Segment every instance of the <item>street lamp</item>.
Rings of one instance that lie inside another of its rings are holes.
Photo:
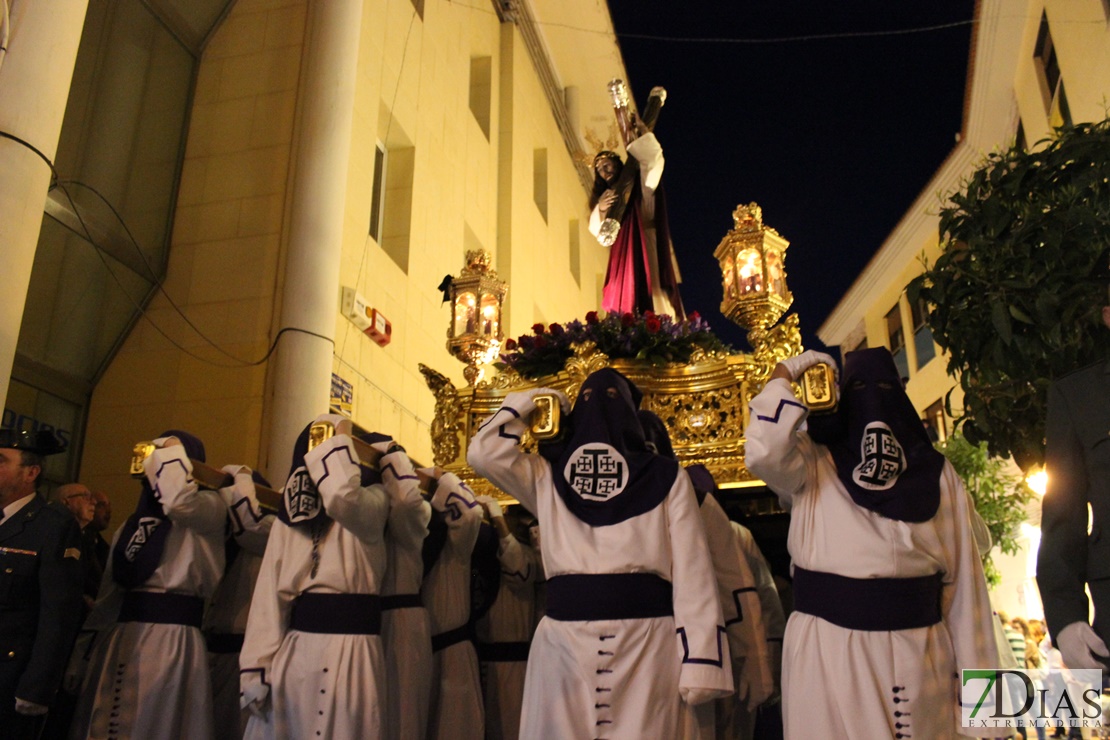
[[[502,308],[508,285],[490,267],[490,254],[484,250],[471,250],[466,253],[465,265],[459,276],[452,279],[449,290],[452,307],[452,319],[448,332],[447,348],[456,358],[465,363],[464,376],[470,386],[474,386],[483,374],[479,366],[489,363],[498,354],[504,335],[502,324]]]

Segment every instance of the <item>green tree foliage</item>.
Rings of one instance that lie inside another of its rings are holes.
[[[1005,554],[1015,554],[1018,549],[1017,537],[1020,524],[1026,519],[1025,506],[1034,495],[1020,476],[1006,472],[1006,464],[1003,460],[991,457],[984,441],[976,445],[969,442],[959,431],[936,446],[951,463],[974,500],[976,509],[987,525],[995,547]],[[988,584],[993,587],[999,583],[1000,575],[988,552],[981,557]]]
[[[1042,461],[1047,388],[1053,379],[1110,355],[1110,335],[1101,324],[1100,309],[1106,302],[1106,265],[1110,251],[1110,121],[1059,128],[1055,138],[1039,143],[1028,153],[1019,146],[991,155],[943,205],[939,223],[943,255],[908,287],[911,302],[924,297],[930,308],[927,321],[937,342],[948,352],[948,374],[958,377],[965,394],[962,431],[973,444],[984,440],[994,456],[1012,456],[1023,469]]]

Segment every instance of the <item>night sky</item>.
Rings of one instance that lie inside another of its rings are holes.
[[[663,85],[669,93],[656,130],[666,155],[665,185],[672,233],[684,281],[681,292],[688,312],[698,310],[721,337],[739,349],[747,349],[745,333],[720,314],[721,277],[713,251],[732,225],[731,212],[738,203],[758,202],[766,222],[791,242],[785,262],[806,347],[820,347],[818,328],[955,145],[961,123],[974,2],[909,3],[851,0],[836,3],[782,0],[608,0],[634,96],[642,107],[652,86]],[[891,35],[866,35],[950,25],[946,28]],[[693,42],[682,39],[735,39],[744,41]],[[843,35],[843,37],[797,40],[793,37]]]

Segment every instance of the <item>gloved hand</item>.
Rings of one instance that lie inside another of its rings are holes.
[[[680,693],[682,700],[691,706],[699,705],[712,700],[721,696],[722,692],[715,689],[700,688],[692,687],[680,687]]]
[[[1059,650],[1066,666],[1072,669],[1105,669],[1110,661],[1110,650],[1090,625],[1084,622],[1075,622],[1066,626],[1056,637],[1054,643]]]
[[[260,682],[258,683],[253,683],[244,688],[241,694],[240,704],[242,708],[248,709],[252,715],[262,720],[267,719],[264,715],[269,699],[270,688],[266,685]]]
[[[529,398],[533,398],[537,395],[544,394],[554,394],[559,400],[561,409],[564,414],[569,414],[572,409],[572,405],[569,399],[563,391],[545,387],[528,390]]]
[[[476,496],[476,500],[485,508],[489,515],[490,519],[504,518],[504,513],[499,503],[494,497],[486,495]]]
[[[403,447],[394,440],[390,439],[372,443],[369,445],[377,451],[384,455],[397,451],[405,451]]]
[[[15,709],[17,713],[26,716],[41,716],[47,714],[50,707],[15,697]]]
[[[828,354],[814,350],[808,350],[797,356],[788,358],[779,362],[779,366],[789,372],[791,381],[796,381],[811,367],[823,362],[833,368],[834,372],[838,376],[838,367],[836,361]]]

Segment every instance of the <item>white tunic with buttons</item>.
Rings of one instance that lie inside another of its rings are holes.
[[[313,525],[292,527],[279,522],[273,526],[253,598],[240,660],[242,687],[261,681],[271,687],[263,719],[251,716],[245,738],[356,739],[382,737],[385,661],[380,635],[307,633],[288,628],[295,598],[302,593],[341,594],[378,594],[387,561],[383,534],[389,508],[389,497],[382,484],[361,487],[357,465],[325,476],[321,459],[337,447],[349,446],[352,459],[358,459],[348,435],[335,435],[305,455],[306,468],[314,481],[324,481],[317,487],[331,525],[322,528],[319,517]],[[384,456],[383,464],[399,454]],[[333,454],[328,464],[340,457]]]
[[[443,634],[466,625],[470,619],[471,603],[471,558],[482,520],[482,511],[469,488],[454,474],[445,473],[440,478],[431,504],[439,511],[444,512],[448,529],[446,543],[423,585],[422,594],[430,618],[433,635]],[[433,653],[432,695],[427,737],[448,740],[482,739],[484,735],[484,714],[479,667],[475,645],[469,640],[463,640]]]
[[[468,461],[476,471],[516,498],[538,518],[542,531],[543,565],[548,580],[562,575],[655,573],[672,584],[674,616],[639,619],[560,621],[544,616],[535,634],[529,655],[520,735],[527,738],[665,738],[676,737],[681,688],[706,690],[711,698],[732,692],[731,666],[713,569],[693,488],[685,471],[680,470],[666,498],[652,510],[615,524],[594,528],[571,513],[555,490],[550,465],[542,456],[523,453],[516,443],[525,431],[533,407],[532,392],[509,393],[500,411],[484,423],[469,444]]]
[[[241,637],[245,632],[254,586],[259,573],[269,534],[276,519],[272,514],[263,515],[258,503],[253,480],[247,467],[229,467],[223,469],[234,476],[235,484],[223,490],[228,501],[232,535],[239,549],[226,571],[209,604],[204,617],[204,635],[235,636]],[[208,653],[214,703],[215,733],[217,740],[237,740],[241,738],[250,714],[240,707],[239,651],[212,652]]]
[[[538,553],[532,548],[523,544],[510,534],[500,539],[498,555],[501,566],[501,580],[497,597],[487,613],[476,625],[477,636],[480,644],[514,643],[529,643],[535,628],[535,581],[542,576]],[[526,660],[516,661],[482,661],[482,671],[486,717],[486,735],[489,740],[514,740],[518,738],[525,678]]]
[[[112,580],[109,564],[95,608],[86,623],[86,629],[100,631],[73,727],[73,736],[96,738],[157,738],[197,740],[213,737],[213,708],[205,642],[200,629],[191,626],[134,622],[115,623],[125,591]],[[228,506],[218,492],[201,490],[187,476],[193,470],[181,445],[155,450],[146,463],[148,481],[159,493],[163,510],[173,525],[167,538],[161,562],[151,576],[137,591],[169,592],[208,599],[213,594],[224,570],[224,537]],[[166,465],[166,460],[181,460],[183,465]]]
[[[942,573],[942,621],[929,627],[890,631],[862,631],[843,628],[815,616],[794,611],[787,624],[783,653],[783,709],[786,738],[859,736],[892,738],[939,739],[983,732],[959,729],[959,668],[993,668],[997,658],[986,584],[972,531],[968,497],[952,466],[946,462],[940,478],[940,504],[934,518],[919,524],[886,518],[855,503],[839,479],[831,454],[799,428],[808,413],[794,398],[789,382],[776,378],[751,402],[746,447],[746,465],[775,491],[792,515],[787,543],[795,566],[855,578],[910,578]]]
[[[385,651],[389,702],[387,712],[387,728],[384,736],[390,740],[424,740],[428,722],[432,675],[431,627],[426,607],[418,605],[383,612],[382,635]],[[397,457],[397,463],[407,463],[404,468],[385,467],[382,473],[391,502],[386,538],[388,564],[382,588],[382,596],[419,595],[423,576],[422,548],[432,508],[423,498],[410,461]]]

